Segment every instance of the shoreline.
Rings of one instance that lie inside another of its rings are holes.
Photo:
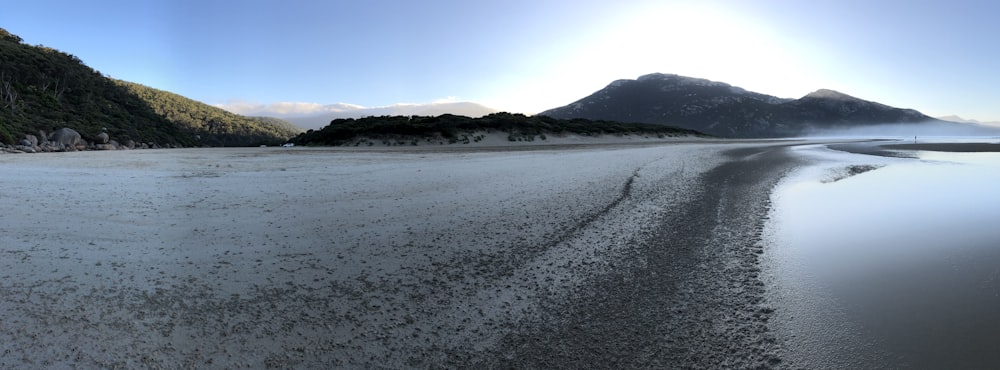
[[[981,143],[970,142],[966,143],[916,143],[894,144],[881,145],[882,148],[894,150],[912,150],[927,151],[950,152],[1000,152],[1000,143]]]
[[[884,140],[869,140],[871,141],[827,144],[826,146],[831,149],[851,153],[886,157],[909,158],[915,158],[914,151],[927,151],[961,153],[975,153],[1000,152],[1000,143],[974,142],[931,142],[917,143],[897,141],[893,143],[888,143]]]
[[[306,145],[289,147],[277,146],[211,147],[155,147],[130,149],[125,147],[118,149],[84,148],[76,150],[40,150],[36,148],[21,148],[17,145],[1,146],[0,155],[7,154],[83,153],[94,152],[142,152],[156,150],[253,150],[325,152],[359,152],[363,153],[382,152],[400,153],[415,152],[493,152],[580,149],[616,147],[626,148],[659,146],[677,144],[715,144],[803,142],[810,139],[792,138],[724,138],[700,136],[670,136],[658,137],[647,135],[610,135],[588,136],[551,134],[546,139],[509,141],[504,135],[495,133],[483,134],[482,140],[465,142],[459,141],[451,143],[421,142],[417,145],[411,145],[409,140],[386,144],[379,140],[360,139],[353,145],[320,146]],[[359,145],[370,141],[374,145]]]

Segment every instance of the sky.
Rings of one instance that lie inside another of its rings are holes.
[[[823,87],[896,107],[916,109],[931,116],[957,115],[983,121],[1000,121],[1000,75],[997,71],[1000,1],[888,1],[866,0],[812,1],[784,0],[699,1],[593,0],[398,0],[141,0],[10,1],[0,9],[0,27],[22,37],[27,44],[49,46],[74,55],[106,75],[181,94],[195,100],[236,110],[279,105],[305,111],[337,102],[368,107],[470,100],[503,111],[532,114],[574,102],[615,81],[657,72],[704,78],[783,98],[798,98]]]

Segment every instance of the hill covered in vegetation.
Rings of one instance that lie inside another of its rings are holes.
[[[15,144],[27,135],[38,135],[40,131],[49,133],[66,126],[80,133],[84,140],[93,141],[103,132],[118,142],[155,143],[162,146],[238,146],[280,143],[302,131],[280,120],[243,117],[175,94],[133,83],[112,79],[87,66],[78,57],[51,48],[24,44],[21,38],[0,28],[0,143]]]
[[[287,121],[269,117],[246,117],[215,107],[186,98],[180,95],[134,83],[114,79],[113,82],[144,102],[158,115],[187,132],[195,134],[203,145],[218,146],[241,146],[263,144],[278,144],[303,131]]]
[[[446,142],[450,143],[478,141],[484,132],[506,132],[509,142],[545,140],[548,135],[563,135],[570,134],[582,136],[619,135],[640,135],[660,137],[685,136],[705,136],[696,131],[656,124],[628,123],[579,119],[564,120],[543,116],[529,116],[507,113],[495,113],[479,118],[472,118],[448,114],[434,117],[418,116],[387,116],[356,119],[337,119],[321,129],[307,131],[289,141],[298,145],[357,145],[361,143],[381,142],[391,145],[416,145],[421,143]]]

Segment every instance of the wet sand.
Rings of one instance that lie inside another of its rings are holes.
[[[951,152],[1000,152],[1000,144],[994,143],[976,143],[970,142],[968,143],[921,143],[899,144],[881,145],[881,148],[897,150],[917,150],[928,151]]]
[[[914,151],[930,151],[963,153],[986,152],[1000,152],[1000,144],[984,142],[933,142],[915,143],[896,140],[872,140],[867,141],[831,144],[828,148],[858,154],[874,155],[888,157],[914,158]]]
[[[647,234],[634,241],[636,248],[610,272],[585,284],[580,293],[545,307],[541,317],[520,324],[515,332],[501,340],[500,357],[487,363],[490,367],[539,368],[751,368],[781,366],[777,341],[767,325],[774,309],[766,300],[758,256],[764,252],[760,237],[768,206],[768,195],[771,187],[795,162],[779,145],[722,151],[725,162],[697,176],[693,197],[670,207]],[[668,187],[659,189],[660,194],[677,190]]]
[[[767,304],[758,256],[765,251],[759,240],[767,213],[770,189],[796,162],[778,142],[729,142],[586,146],[549,150],[330,150],[255,148],[69,153],[0,157],[0,170],[8,174],[0,193],[0,296],[0,367],[26,368],[203,367],[231,368],[416,367],[688,367],[709,368],[781,366],[779,343],[767,326],[775,308]]]

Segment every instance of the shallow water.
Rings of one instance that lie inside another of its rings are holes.
[[[770,226],[772,278],[779,310],[778,330],[786,339],[793,362],[810,367],[995,367],[1000,366],[1000,353],[993,350],[1000,342],[1000,191],[1000,153],[958,153],[916,152],[917,158],[887,158],[837,152],[818,146],[796,149],[815,163],[791,175],[774,193],[773,221]]]

